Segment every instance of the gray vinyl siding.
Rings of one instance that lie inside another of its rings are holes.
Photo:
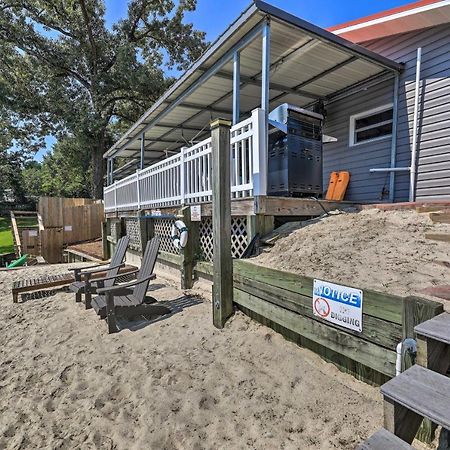
[[[445,25],[416,32],[408,33],[364,43],[367,48],[399,62],[405,63],[405,70],[402,74],[400,80],[397,144],[397,167],[405,167],[410,165],[413,121],[416,57],[417,48],[422,47],[421,89],[419,114],[418,169],[416,196],[418,200],[450,199],[450,26]],[[330,171],[336,170],[349,170],[351,174],[351,181],[346,199],[354,201],[371,202],[380,201],[383,186],[389,187],[389,176],[385,174],[370,174],[368,169],[378,167],[389,167],[390,161],[391,143],[390,139],[364,144],[354,147],[348,146],[350,116],[392,102],[393,88],[393,81],[388,81],[329,105],[327,109],[326,133],[337,137],[340,141],[324,146],[324,179],[327,186]],[[409,193],[409,172],[395,174],[396,182],[395,201],[407,201]]]

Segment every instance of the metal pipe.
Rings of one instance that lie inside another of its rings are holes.
[[[420,89],[421,64],[422,56],[422,48],[418,48],[417,51],[416,76],[416,80],[414,106],[413,134],[412,148],[411,153],[410,185],[410,189],[409,200],[411,202],[415,201],[415,197],[417,164],[417,152],[418,130],[419,97]]]
[[[144,131],[141,135],[141,139],[140,154],[140,168],[141,170],[144,169],[145,151],[145,133]]]
[[[109,162],[110,158],[107,158],[106,161],[106,186],[109,186]]]
[[[373,168],[369,170],[370,173],[385,172],[394,172],[409,171],[410,169],[410,167],[394,167],[392,168]]]
[[[111,157],[110,166],[110,184],[113,184],[114,182],[114,157]]]
[[[397,140],[398,118],[398,104],[400,77],[399,73],[396,73],[394,81],[393,104],[393,119],[392,130],[391,147],[390,168],[393,169],[396,167],[397,147]],[[389,201],[394,203],[395,199],[395,170],[390,172],[389,189]]]
[[[233,125],[237,124],[240,120],[240,52],[238,51],[234,53],[233,66]]]
[[[261,107],[268,115],[269,105],[269,86],[270,82],[269,78],[270,74],[270,23],[268,19],[263,26],[262,35],[262,74],[261,97]]]
[[[186,89],[174,99],[170,101],[169,105],[158,114],[148,123],[147,123],[141,131],[143,132],[147,131],[157,124],[168,114],[186,98],[194,92],[199,86],[210,78],[232,59],[235,52],[244,48],[254,40],[265,26],[267,22],[261,21],[244,36],[229,50],[222,56]],[[164,96],[157,101],[147,113],[154,111],[164,103],[169,94],[173,92],[185,78],[188,73],[198,68],[194,66],[190,69],[168,90]],[[129,140],[118,148],[112,147],[108,152],[113,150],[115,155],[126,146],[130,145],[138,138],[137,134],[129,138]],[[135,128],[141,124],[141,121],[138,121],[128,130],[127,135],[131,133]],[[208,108],[200,105],[200,112]],[[126,138],[124,135],[115,145]],[[201,58],[205,58],[209,51]],[[188,104],[183,106],[189,107]]]

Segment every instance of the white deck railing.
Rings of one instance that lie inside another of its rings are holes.
[[[211,137],[189,148],[183,148],[177,154],[116,182],[104,189],[105,211],[109,212],[157,207],[163,207],[210,202],[212,198],[212,158]],[[232,127],[230,139],[231,147],[231,186],[232,198],[244,198],[265,194],[260,187],[265,186],[265,141],[264,112],[257,108],[249,118]]]

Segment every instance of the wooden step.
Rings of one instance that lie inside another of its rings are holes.
[[[446,242],[450,242],[450,233],[426,233],[425,236],[426,239],[431,240]]]
[[[383,428],[382,428],[357,447],[356,450],[410,450],[414,448],[392,433]]]
[[[433,222],[436,223],[445,223],[450,224],[450,212],[448,211],[445,212],[441,211],[439,212],[434,212],[430,213],[430,217]]]
[[[433,339],[450,345],[450,313],[443,313],[439,315],[418,325],[414,329],[418,335]]]
[[[388,382],[380,388],[385,400],[385,424],[394,422],[395,429],[399,430],[404,427],[411,426],[412,420],[405,415],[398,406],[405,408],[419,416],[428,418],[433,422],[447,429],[450,429],[450,379],[443,375],[437,373],[418,365],[415,365]],[[395,416],[392,420],[386,417],[386,399],[390,404],[395,406]],[[409,442],[400,433],[396,432],[394,433]],[[406,420],[404,424],[398,423],[396,421]],[[419,420],[417,428],[421,425]],[[394,431],[388,426],[389,431]]]

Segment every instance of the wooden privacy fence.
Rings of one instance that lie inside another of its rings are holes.
[[[99,204],[96,200],[85,198],[74,198],[52,197],[39,197],[38,211],[42,219],[42,223],[45,228],[50,228],[63,227],[65,224],[65,214],[67,209],[75,207]]]
[[[407,337],[414,337],[414,326],[442,312],[443,308],[441,303],[415,297],[401,297],[369,290],[363,288],[363,329],[362,333],[352,331],[329,322],[314,315],[312,306],[313,278],[303,276],[260,266],[247,261],[234,260],[234,302],[249,316],[281,333],[286,337],[315,352],[360,379],[375,384],[381,384],[396,374],[396,345]]]
[[[104,213],[103,204],[99,203],[89,205],[64,208],[63,244],[70,244],[95,239],[101,237],[101,225],[104,219]]]
[[[40,197],[38,207],[39,217],[41,217],[43,227],[40,231],[41,249],[42,255],[47,262],[52,263],[58,263],[63,261],[63,250],[65,246],[76,243],[96,239],[101,237],[102,227],[102,223],[104,219],[104,212],[103,203],[92,199],[78,198]]]

